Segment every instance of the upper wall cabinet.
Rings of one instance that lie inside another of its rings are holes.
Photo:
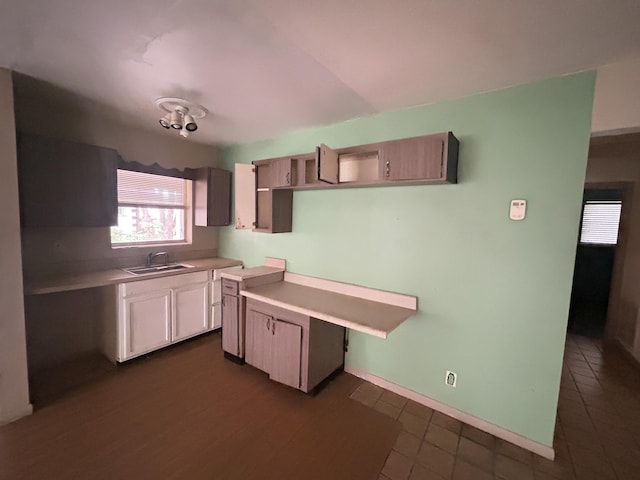
[[[457,173],[458,142],[451,132],[417,137],[351,147],[334,150],[323,144],[316,148],[315,160],[305,160],[305,168],[312,166],[317,169],[317,175],[298,184],[297,188],[312,188],[340,186],[361,186],[400,183],[422,184],[431,183],[457,183]]]
[[[324,144],[317,146],[315,152],[288,157],[254,161],[255,220],[253,226],[254,230],[271,233],[288,232],[292,231],[293,190],[324,188],[335,188],[427,184],[457,183],[457,170],[459,142],[450,131],[436,134],[349,147],[334,150]],[[236,228],[242,228],[236,220]]]
[[[297,175],[297,162],[293,158],[286,157],[284,158],[279,158],[254,162],[256,178],[256,184],[258,188],[266,188],[289,187],[296,185]]]
[[[117,225],[117,166],[119,157],[116,150],[73,142],[21,133],[18,137],[18,159],[21,221],[24,227],[98,227]]]
[[[231,224],[231,172],[223,169],[215,168],[201,168],[196,171],[194,203],[195,209],[195,226],[225,226]]]
[[[458,146],[452,134],[445,135],[435,135],[388,142],[383,145],[380,165],[383,169],[381,177],[385,181],[411,181],[415,180],[436,181],[455,183],[457,179],[457,154]],[[454,151],[456,155],[448,155]],[[449,178],[446,176],[449,171]]]

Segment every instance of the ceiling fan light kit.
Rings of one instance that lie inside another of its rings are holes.
[[[198,127],[196,120],[204,117],[208,112],[205,107],[183,99],[168,97],[164,97],[156,100],[156,105],[166,113],[159,121],[160,125],[164,128],[178,130],[183,138],[187,138],[189,134],[196,131]]]

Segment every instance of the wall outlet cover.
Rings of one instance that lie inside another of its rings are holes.
[[[446,385],[456,388],[457,378],[457,374],[454,372],[450,371],[446,371],[445,381]]]

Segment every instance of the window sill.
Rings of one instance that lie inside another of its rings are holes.
[[[181,242],[165,242],[137,244],[127,244],[111,245],[111,250],[133,249],[146,248],[169,247],[179,246],[192,245],[192,242],[185,241]]]

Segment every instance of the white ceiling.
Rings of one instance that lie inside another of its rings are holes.
[[[136,125],[160,130],[157,120],[161,116],[153,101],[160,96],[183,97],[206,106],[212,114],[199,122],[200,130],[190,138],[205,143],[232,143],[272,137],[295,128],[322,125],[387,110],[433,102],[542,79],[640,57],[640,0],[306,0],[56,0],[0,0],[0,65],[45,81],[63,91],[70,91],[123,116]]]

